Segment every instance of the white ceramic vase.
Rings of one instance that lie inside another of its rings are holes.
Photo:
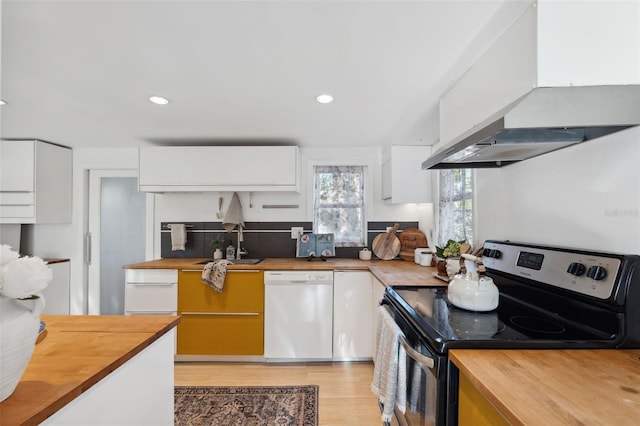
[[[40,323],[39,317],[44,308],[44,302],[43,298],[23,301],[0,296],[0,402],[6,399],[13,393],[23,374],[32,356],[39,331]]]

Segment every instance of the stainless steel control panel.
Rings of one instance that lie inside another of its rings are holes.
[[[550,248],[541,248],[515,245],[493,242],[485,242],[482,258],[483,264],[488,268],[519,276],[553,286],[601,299],[608,299],[612,295],[621,263],[620,259],[603,255],[578,253]]]

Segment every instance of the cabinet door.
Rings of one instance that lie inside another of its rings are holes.
[[[371,274],[367,271],[335,271],[334,276],[334,321],[333,344],[333,360],[345,360],[372,359],[373,340],[371,302],[372,297]]]
[[[198,313],[181,313],[181,322],[178,326],[177,353],[181,355],[262,355],[264,344],[263,334],[264,320],[263,313],[213,313],[202,312]]]
[[[178,311],[182,318],[177,328],[177,353],[181,355],[262,355],[264,351],[264,294],[263,271],[255,270],[227,270],[223,293],[218,293],[201,281],[202,270],[180,270],[178,289]]]
[[[13,192],[33,192],[35,188],[35,141],[0,141],[0,191]]]
[[[427,203],[432,202],[431,187],[431,175],[434,171],[422,170],[421,163],[428,158],[431,153],[431,147],[423,145],[413,146],[394,146],[385,151],[381,172],[382,178],[382,187],[381,198],[387,203],[397,204],[406,203]]]
[[[189,311],[194,312],[239,312],[264,312],[264,276],[262,270],[228,270],[222,293],[218,293],[212,288],[201,281],[202,270],[179,270],[178,306],[181,312]]]
[[[195,147],[162,147],[140,148],[139,184],[141,191],[159,192],[171,191],[298,191],[299,152],[297,147],[291,146],[214,147]]]
[[[127,269],[125,273],[125,315],[147,315],[154,314],[169,315],[176,314],[177,310],[177,286],[178,270],[167,270],[151,269],[147,270],[137,269]]]
[[[43,314],[50,315],[70,315],[70,261],[47,264],[52,271],[53,276],[52,280],[49,284],[42,292],[45,303]]]
[[[459,378],[459,389],[458,424],[461,426],[500,426],[509,424],[492,405],[474,386],[469,380],[464,373],[460,373]]]
[[[31,223],[67,223],[71,222],[72,198],[72,156],[71,149],[40,141],[24,141],[0,141],[0,223],[26,224]]]

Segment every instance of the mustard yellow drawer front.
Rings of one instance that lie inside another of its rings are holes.
[[[264,320],[263,313],[250,314],[246,313],[240,314],[210,314],[188,313],[181,314],[181,322],[177,328],[177,353],[181,355],[262,355],[264,346],[263,329]]]
[[[253,270],[227,271],[225,282],[222,293],[218,293],[201,281],[201,271],[195,270],[180,270],[178,278],[178,311],[223,312],[264,312],[264,271]]]

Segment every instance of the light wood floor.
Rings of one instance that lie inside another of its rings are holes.
[[[381,415],[377,403],[377,399],[370,390],[373,374],[373,362],[342,363],[311,363],[303,365],[293,364],[282,365],[278,364],[243,363],[175,363],[175,386],[252,386],[319,385],[319,425],[354,426],[381,426]]]

